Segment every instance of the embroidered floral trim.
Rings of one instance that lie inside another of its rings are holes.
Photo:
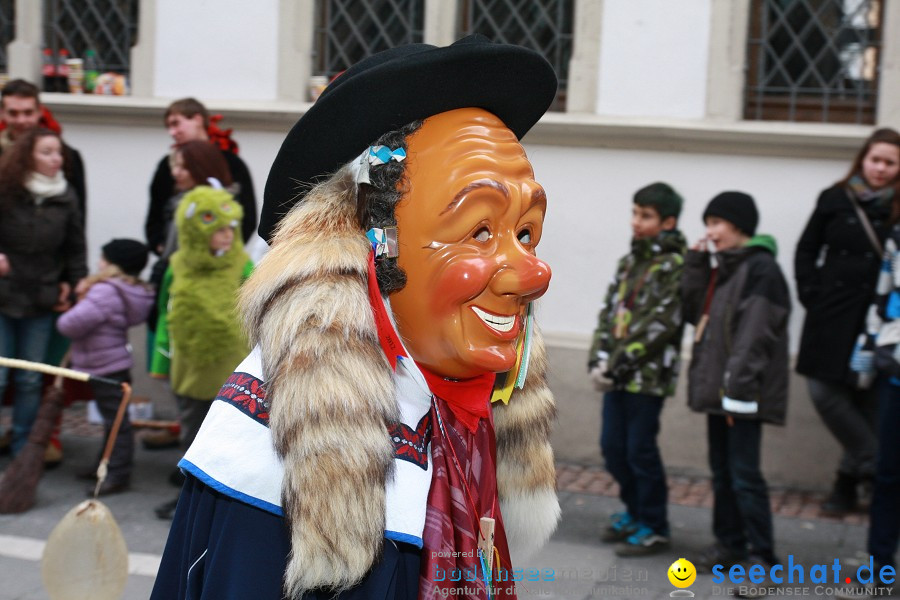
[[[432,426],[431,414],[429,410],[420,420],[415,430],[402,423],[393,424],[389,428],[389,434],[394,445],[396,459],[407,461],[427,471],[428,461],[427,449],[431,440]]]
[[[256,421],[268,427],[270,405],[266,398],[266,392],[263,381],[247,373],[235,372],[225,381],[215,400],[221,400],[231,404]]]

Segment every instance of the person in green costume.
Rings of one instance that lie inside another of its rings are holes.
[[[244,211],[227,190],[198,185],[181,200],[175,217],[178,234],[178,249],[172,256],[159,291],[156,341],[151,363],[151,375],[160,378],[168,377],[178,405],[182,448],[187,449],[193,441],[221,385],[248,353],[249,347],[241,328],[236,309],[238,290],[253,268],[253,263],[244,250],[242,239],[238,234]],[[170,519],[178,499],[156,508],[157,516]]]

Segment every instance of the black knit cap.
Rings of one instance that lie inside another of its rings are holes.
[[[753,197],[740,191],[727,191],[719,194],[710,201],[703,214],[703,221],[712,216],[721,218],[731,223],[742,232],[749,236],[754,236],[759,220],[759,215]]]
[[[145,267],[148,261],[148,249],[146,245],[138,241],[131,239],[113,239],[101,248],[103,256],[106,261],[119,267],[124,273],[135,276],[138,276]]]
[[[485,109],[498,117],[520,140],[544,113],[556,95],[557,79],[550,64],[538,53],[520,46],[494,43],[475,33],[446,47],[418,44],[400,46],[374,54],[349,68],[327,87],[318,99],[289,132],[272,166],[266,184],[258,234],[269,241],[279,221],[302,197],[312,184],[324,179],[358,155],[382,135],[412,122],[455,109],[472,107]]]
[[[634,204],[653,207],[659,214],[662,219],[672,216],[677,218],[680,214],[683,203],[682,197],[670,186],[663,182],[657,182],[648,185],[642,188],[635,193],[633,199]]]

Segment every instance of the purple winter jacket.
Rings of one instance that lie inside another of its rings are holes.
[[[153,292],[141,285],[127,283],[121,279],[113,278],[92,285],[85,297],[72,308],[58,318],[57,327],[61,334],[71,339],[71,367],[95,375],[105,375],[130,368],[134,363],[127,337],[129,327],[140,324],[146,320],[154,300]]]

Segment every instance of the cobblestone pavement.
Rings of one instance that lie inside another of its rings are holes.
[[[770,503],[774,515],[807,519],[824,519],[835,522],[842,522],[849,525],[868,525],[867,506],[863,505],[860,511],[837,517],[821,514],[821,504],[825,497],[825,493],[774,488],[770,490]],[[557,463],[557,488],[561,491],[610,497],[618,497],[619,488],[612,476],[601,467]],[[682,506],[712,508],[713,499],[710,478],[700,477],[672,476],[668,478],[669,503]]]

